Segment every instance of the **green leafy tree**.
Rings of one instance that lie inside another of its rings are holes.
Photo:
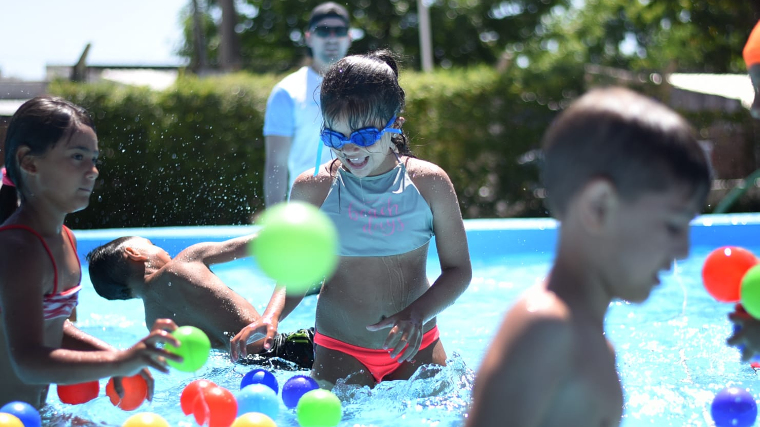
[[[536,30],[540,31],[542,17],[558,6],[567,6],[570,0],[517,0],[498,2],[478,0],[435,0],[429,4],[435,65],[445,67],[496,63],[509,43],[524,42],[534,37]],[[256,72],[283,72],[300,64],[306,52],[304,32],[311,9],[323,1],[319,0],[238,0],[236,4],[238,15],[237,33],[239,37],[245,69]],[[419,43],[417,2],[413,0],[372,1],[367,0],[342,0],[352,15],[355,40],[351,52],[364,52],[384,47],[388,47],[408,58],[407,65],[419,68]],[[215,0],[208,0],[205,4],[204,30],[211,64],[218,60],[220,12]],[[192,24],[188,8],[185,27],[185,43],[179,53],[186,57],[193,59]]]

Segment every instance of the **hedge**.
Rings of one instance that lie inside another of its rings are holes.
[[[82,84],[60,81],[52,83],[49,90],[87,108],[94,117],[102,153],[101,173],[89,209],[69,216],[67,224],[78,229],[162,226],[246,224],[263,209],[264,140],[262,134],[264,109],[270,90],[283,76],[239,73],[201,78],[182,75],[170,89],[158,91],[109,83]],[[537,152],[542,134],[555,115],[583,90],[584,80],[564,73],[541,84],[540,77],[528,72],[500,72],[483,67],[426,73],[402,72],[401,83],[407,94],[404,128],[410,139],[413,152],[419,157],[436,163],[448,172],[456,188],[464,218],[547,216],[538,181]],[[720,118],[692,116],[698,130]],[[561,81],[575,81],[575,87],[565,88]],[[752,120],[745,111],[736,121]],[[549,91],[559,92],[552,100]],[[528,86],[539,86],[540,90],[530,90]]]
[[[85,84],[57,81],[50,85],[50,91],[87,108],[94,117],[101,150],[100,174],[90,206],[85,210],[68,216],[68,225],[79,229],[160,226],[246,224],[263,209],[264,141],[262,131],[266,100],[271,89],[282,76],[238,74],[200,78],[182,75],[170,89],[159,91],[104,82]],[[407,94],[405,130],[410,137],[413,152],[419,157],[437,163],[447,171],[456,186],[464,217],[545,216],[541,201],[534,196],[538,173],[534,164],[519,165],[518,158],[537,146],[542,132],[554,113],[543,105],[526,103],[518,89],[506,77],[486,68],[426,74],[409,73],[401,78]]]

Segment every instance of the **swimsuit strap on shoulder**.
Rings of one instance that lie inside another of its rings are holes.
[[[51,251],[49,247],[42,236],[38,232],[32,228],[26,225],[20,224],[9,225],[0,227],[0,231],[15,229],[19,229],[29,231],[34,235],[40,240],[52,263],[54,275],[54,285],[53,294],[56,294],[58,291],[57,287],[58,283],[57,282],[58,276],[57,271],[57,267]],[[68,237],[71,239],[71,236]]]

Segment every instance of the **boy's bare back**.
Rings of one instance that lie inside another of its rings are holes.
[[[145,309],[146,324],[153,324],[154,319],[171,318],[179,325],[193,325],[203,330],[209,337],[214,347],[225,348],[229,345],[229,340],[242,325],[246,325],[258,319],[259,315],[251,303],[224,284],[209,268],[198,254],[197,244],[182,251],[148,280],[145,292],[142,297]]]
[[[618,426],[622,413],[622,392],[615,366],[615,354],[601,331],[598,321],[588,318],[584,308],[574,306],[572,302],[549,290],[550,282],[530,290],[509,310],[478,372],[480,386],[474,390],[475,401],[466,425],[478,426],[599,427]]]

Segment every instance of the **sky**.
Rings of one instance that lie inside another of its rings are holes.
[[[191,0],[132,0],[126,1],[98,0],[0,0],[0,76],[19,78],[25,80],[45,80],[45,65],[72,65],[76,63],[88,42],[92,44],[86,61],[90,65],[184,65],[184,60],[175,54],[183,39],[180,18],[180,11],[190,4]]]

